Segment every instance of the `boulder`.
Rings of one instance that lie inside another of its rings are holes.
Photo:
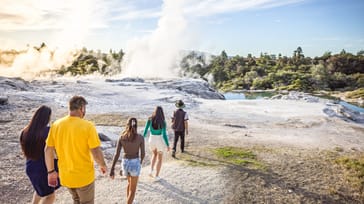
[[[7,105],[8,103],[8,97],[4,96],[0,96],[0,105]]]
[[[273,96],[269,99],[275,100],[276,99],[282,99],[283,95],[282,94],[278,94]]]
[[[336,111],[337,114],[343,116],[345,118],[349,119],[358,123],[364,123],[364,114],[357,111],[352,110],[342,105],[338,105]]]
[[[0,77],[0,88],[8,89],[19,90],[24,91],[29,89],[29,83],[26,81],[20,78],[12,78]]]
[[[109,137],[102,133],[98,133],[98,135],[101,141],[105,142],[106,141],[111,141],[111,139]]]
[[[118,79],[106,79],[105,82],[132,82],[143,83],[145,82],[144,79],[136,77],[137,78],[126,77],[128,78]]]
[[[179,79],[177,80],[169,80],[154,82],[153,84],[159,88],[166,89],[172,89],[176,90],[200,97],[200,98],[209,99],[225,99],[224,95],[220,93],[211,87],[206,81],[194,79]]]

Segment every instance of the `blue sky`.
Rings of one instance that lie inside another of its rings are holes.
[[[230,55],[238,55],[245,56],[249,53],[257,56],[262,52],[291,56],[296,47],[301,46],[306,56],[320,56],[327,51],[338,53],[343,49],[354,54],[364,49],[364,0],[358,0],[224,0],[81,0],[77,1],[69,0],[60,1],[46,0],[0,0],[0,49],[23,48],[27,45],[38,45],[42,42],[54,47],[60,47],[65,45],[106,51],[110,49],[117,50],[121,49],[125,50],[130,40],[146,37],[153,34],[159,26],[160,18],[164,16],[165,3],[174,4],[171,12],[180,11],[183,15],[183,19],[186,25],[178,36],[185,44],[179,45],[179,49],[196,50],[218,54],[224,49]],[[178,24],[165,26],[166,31],[180,28]],[[164,40],[172,45],[176,42],[168,42],[168,36],[163,35]]]

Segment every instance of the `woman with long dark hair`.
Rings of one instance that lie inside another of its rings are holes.
[[[157,106],[151,117],[150,116],[145,126],[145,127],[143,135],[145,138],[149,129],[150,133],[149,140],[149,146],[152,152],[151,165],[151,169],[149,175],[149,176],[154,177],[156,181],[160,180],[159,174],[161,169],[163,156],[163,151],[166,147],[168,152],[170,150],[167,133],[166,132],[166,123],[162,107],[161,106]],[[156,167],[155,178],[154,175],[154,169],[155,165]]]
[[[111,168],[110,172],[110,176],[113,180],[115,175],[114,170],[116,163],[119,158],[121,149],[123,148],[124,152],[122,160],[122,172],[124,176],[127,176],[128,183],[127,190],[127,203],[129,204],[133,203],[136,191],[137,184],[141,169],[141,165],[145,156],[145,148],[144,139],[141,135],[137,133],[137,118],[129,118],[127,122],[127,126],[119,138],[115,154]],[[138,156],[140,152],[140,157]]]
[[[44,155],[45,141],[48,135],[49,129],[48,125],[50,121],[51,113],[51,109],[48,107],[43,105],[37,109],[28,125],[23,129],[21,133],[20,140],[21,148],[26,158],[26,173],[30,180],[32,184],[35,191],[33,195],[32,203],[34,204],[42,201],[42,203],[53,203],[55,200],[55,189],[59,188],[59,181],[57,187],[52,187],[48,186],[48,177],[47,169],[45,163]]]

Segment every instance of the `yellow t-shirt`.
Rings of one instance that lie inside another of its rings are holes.
[[[46,141],[47,146],[55,147],[58,159],[59,174],[61,185],[70,188],[77,188],[85,186],[93,182],[95,178],[94,164],[90,150],[99,146],[101,143],[94,124],[78,117],[66,116],[53,123],[50,129],[48,137]]]

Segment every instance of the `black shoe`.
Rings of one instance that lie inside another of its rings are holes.
[[[172,157],[175,158],[175,152],[173,150],[172,155]]]

